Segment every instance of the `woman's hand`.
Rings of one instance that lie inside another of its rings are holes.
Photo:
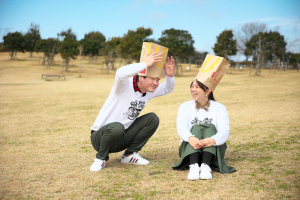
[[[198,149],[203,148],[203,146],[198,138],[197,138],[193,136],[190,136],[192,137],[188,137],[190,138],[188,139],[190,144],[194,149]]]
[[[200,141],[203,146],[202,148],[204,148],[212,146],[215,144],[215,140],[212,138],[206,138],[202,140],[200,140]]]
[[[167,68],[164,63],[164,70],[166,75],[170,77],[173,77],[175,68],[175,63],[172,55],[170,60],[168,57],[168,63]]]

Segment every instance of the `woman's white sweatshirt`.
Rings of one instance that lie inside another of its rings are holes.
[[[229,136],[229,130],[230,128],[229,123],[229,119],[226,107],[220,103],[210,100],[210,106],[208,112],[203,109],[196,111],[195,106],[195,100],[191,100],[181,104],[178,111],[177,116],[177,130],[182,142],[183,141],[188,142],[189,137],[192,136],[191,129],[193,125],[198,124],[214,124],[217,130],[216,135],[212,136],[216,143],[215,146],[223,145],[227,140]]]

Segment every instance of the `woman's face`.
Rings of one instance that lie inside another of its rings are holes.
[[[201,102],[205,101],[206,99],[207,101],[206,92],[200,87],[199,86],[196,80],[194,80],[192,84],[190,89],[192,96],[193,100],[194,100],[200,103]]]

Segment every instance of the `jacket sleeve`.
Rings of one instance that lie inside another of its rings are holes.
[[[128,78],[147,68],[147,67],[146,63],[142,62],[143,63],[138,63],[132,64],[125,66],[122,67],[117,70],[116,73],[114,85],[112,89],[112,92],[116,94],[120,94],[125,91],[125,89],[130,83]]]
[[[163,96],[172,92],[175,86],[175,79],[174,75],[173,77],[166,76],[165,81],[161,84],[159,84],[159,85],[153,93],[153,94],[152,98],[159,97],[159,96]]]
[[[193,135],[192,134],[190,131],[189,124],[189,110],[186,104],[181,104],[178,110],[176,123],[177,125],[177,130],[178,134],[183,141],[188,142],[189,137]]]
[[[217,128],[218,133],[210,138],[212,138],[214,139],[216,143],[214,146],[219,146],[223,144],[228,140],[229,136],[229,130],[230,130],[228,113],[226,107],[222,105],[222,106],[219,107],[217,111],[217,118],[216,116],[217,121],[216,123],[217,125],[216,130]]]

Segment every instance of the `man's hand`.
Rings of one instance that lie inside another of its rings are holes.
[[[190,144],[194,149],[198,149],[203,148],[203,146],[198,138],[197,138],[193,136],[190,136],[188,140]]]
[[[170,77],[173,77],[175,68],[175,63],[172,55],[171,57],[171,61],[168,57],[168,63],[167,68],[164,64],[164,70],[166,75]]]
[[[200,141],[203,146],[202,148],[204,148],[212,146],[215,144],[215,140],[212,138],[206,138],[202,140],[200,140]]]
[[[162,53],[156,52],[152,54],[146,57],[145,57],[143,62],[145,62],[148,68],[152,66],[157,62],[162,61],[160,60],[164,57],[160,57],[162,56]]]

